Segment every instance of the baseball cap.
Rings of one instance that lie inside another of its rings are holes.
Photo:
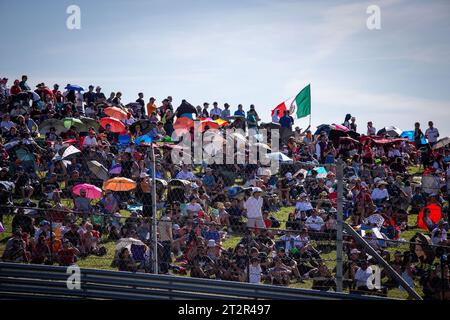
[[[352,254],[360,254],[361,252],[357,249],[355,249],[357,248],[353,249],[349,252]]]
[[[216,243],[214,239],[212,239],[208,240],[208,242],[207,247],[210,248],[215,247],[216,245]]]
[[[261,192],[262,192],[262,189],[258,187],[254,187],[252,190],[252,193]]]

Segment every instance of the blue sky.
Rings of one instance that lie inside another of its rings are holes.
[[[312,97],[312,124],[317,125],[323,123],[342,122],[346,113],[355,115],[361,131],[368,120],[373,120],[377,128],[387,125],[395,125],[405,130],[412,128],[415,121],[420,121],[425,128],[427,120],[433,120],[443,135],[450,135],[450,1],[393,0],[367,1],[294,1],[243,0],[239,1],[170,0],[146,1],[141,0],[93,1],[78,0],[64,1],[0,1],[0,14],[2,29],[0,76],[7,76],[11,82],[22,74],[29,74],[30,83],[97,85],[107,94],[111,91],[123,91],[126,102],[134,101],[138,92],[143,91],[146,99],[153,95],[159,100],[169,95],[173,95],[176,106],[183,98],[196,105],[208,102],[230,103],[233,111],[240,102],[248,109],[253,102],[263,120],[269,120],[270,110],[279,103],[300,91],[306,84],[311,83]],[[66,8],[73,3],[81,8],[81,30],[67,30],[66,25]],[[366,8],[374,3],[381,8],[381,30],[368,30]],[[309,120],[300,118],[295,124],[305,128]]]

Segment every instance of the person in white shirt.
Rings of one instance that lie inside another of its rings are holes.
[[[249,267],[249,283],[252,283],[259,284],[261,281],[262,268],[261,268],[259,259],[255,257],[251,259],[251,263]]]
[[[193,196],[192,196],[190,200],[190,203],[186,205],[186,210],[188,213],[191,212],[195,215],[198,215],[198,211],[199,212],[203,210],[201,205],[197,202],[197,198]]]
[[[354,275],[354,278],[356,282],[356,288],[359,290],[368,291],[368,287],[367,285],[369,280],[373,275],[373,270],[369,265],[367,261],[363,261],[361,265],[356,271]]]
[[[95,132],[93,131],[89,131],[89,135],[85,137],[84,141],[83,142],[83,148],[93,146],[97,146],[98,144],[96,139]]]
[[[438,223],[437,227],[432,230],[432,243],[435,245],[447,245],[447,233],[446,228],[445,228],[447,224],[444,220],[440,220]]]
[[[193,172],[189,170],[188,166],[185,164],[183,164],[182,169],[176,176],[176,179],[187,180],[192,181],[197,180],[197,179],[193,173]]]
[[[302,193],[300,196],[300,197],[296,204],[295,209],[296,213],[299,214],[299,212],[304,211],[308,211],[313,209],[311,202],[308,199],[306,193]]]
[[[313,210],[311,216],[306,219],[306,223],[305,223],[308,230],[315,231],[321,231],[324,225],[324,223],[323,219],[319,216],[318,215],[316,210]]]
[[[10,115],[8,114],[4,114],[3,119],[0,124],[1,131],[4,133],[9,132],[11,128],[15,126],[15,123],[10,120]]]
[[[428,126],[429,124],[429,128],[425,131],[425,136],[432,147],[435,143],[436,143],[439,136],[439,132],[438,129],[433,127],[433,122],[431,121],[429,121]]]
[[[386,190],[386,185],[387,183],[383,181],[379,181],[376,188],[373,190],[371,196],[373,201],[376,202],[381,202],[386,200],[389,198],[389,194],[387,188]]]
[[[368,136],[372,136],[376,135],[376,129],[373,125],[372,121],[369,121],[367,124],[367,134]]]
[[[261,195],[262,191],[260,188],[256,187],[252,189],[252,195],[244,203],[244,207],[248,221],[247,222],[247,228],[265,229],[266,227],[263,218],[262,213],[263,199]]]

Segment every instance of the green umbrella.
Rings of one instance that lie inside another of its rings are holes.
[[[64,127],[68,129],[73,126],[78,127],[82,127],[84,126],[83,122],[79,119],[75,118],[65,118],[63,119]]]
[[[82,116],[80,119],[83,123],[84,124],[89,128],[91,127],[95,129],[97,132],[100,126],[97,120],[92,118]]]

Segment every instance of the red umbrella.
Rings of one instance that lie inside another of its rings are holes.
[[[124,124],[118,119],[110,117],[106,117],[99,120],[100,125],[104,128],[106,128],[107,125],[110,125],[111,128],[109,129],[113,132],[120,133],[124,131],[125,131],[126,128]]]
[[[178,117],[173,126],[175,130],[184,130],[189,131],[190,129],[190,128],[194,127],[194,122],[192,119],[185,117],[180,117],[179,119]]]
[[[120,120],[124,120],[127,119],[127,112],[117,107],[109,107],[105,109],[104,108],[104,113],[109,116]]]
[[[200,131],[205,131],[207,126],[210,129],[219,129],[220,127],[220,125],[216,122],[213,120],[209,118],[206,119],[202,120],[201,119],[200,126]]]

